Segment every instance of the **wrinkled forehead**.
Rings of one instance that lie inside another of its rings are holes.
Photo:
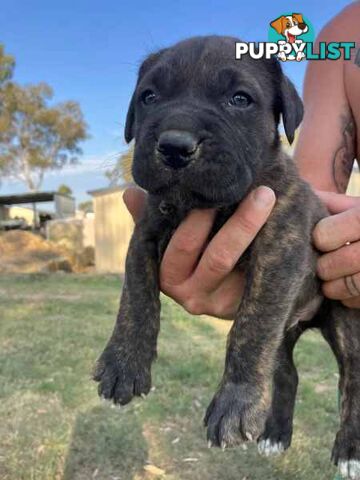
[[[252,59],[249,55],[244,55],[240,61],[235,58],[235,39],[220,40],[216,39],[211,39],[204,42],[191,40],[182,42],[166,50],[157,61],[143,75],[140,84],[150,83],[160,89],[165,86],[171,85],[175,88],[186,87],[216,90],[221,90],[238,85],[248,86],[263,92],[271,93],[273,84],[272,75],[264,61]]]

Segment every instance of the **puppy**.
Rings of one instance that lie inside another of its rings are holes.
[[[249,191],[260,185],[268,185],[276,192],[277,202],[271,216],[241,260],[241,267],[246,271],[246,287],[229,335],[223,377],[205,415],[209,445],[231,447],[245,441],[257,441],[262,454],[278,453],[289,447],[292,433],[292,420],[297,384],[297,375],[292,356],[294,345],[305,329],[318,326],[334,352],[340,366],[341,423],[333,451],[333,458],[347,478],[360,479],[360,378],[355,366],[360,364],[360,313],[323,298],[319,281],[315,273],[318,254],[310,242],[315,223],[328,214],[307,183],[300,178],[293,162],[281,149],[278,130],[279,121],[282,116],[286,135],[291,143],[303,114],[302,103],[293,85],[283,74],[277,59],[253,60],[248,56],[239,61],[235,60],[235,38],[210,36],[186,40],[149,56],[141,66],[136,87],[130,103],[125,130],[126,141],[136,140],[132,174],[137,184],[148,191],[148,205],[140,222],[136,225],[127,256],[125,280],[116,325],[104,351],[98,360],[94,375],[101,396],[123,405],[134,397],[149,393],[151,385],[151,365],[156,356],[156,344],[160,325],[159,264],[173,231],[192,208],[216,208],[217,214],[212,235],[223,225]]]

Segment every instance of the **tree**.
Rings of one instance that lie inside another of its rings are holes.
[[[58,188],[58,193],[65,195],[72,195],[72,193],[73,193],[71,188],[65,184],[61,184]]]
[[[13,71],[15,63],[14,59],[12,56],[5,54],[4,47],[4,46],[0,44],[0,87],[8,80],[11,78]]]
[[[88,200],[88,201],[81,202],[78,206],[78,209],[86,213],[89,213],[94,211],[93,206],[93,202],[92,200]]]
[[[125,153],[121,154],[117,160],[115,165],[110,169],[105,172],[105,174],[109,181],[111,186],[115,185],[124,180],[127,183],[132,183],[133,181],[131,170],[134,152],[134,148],[132,145]]]
[[[66,163],[75,163],[82,152],[79,146],[79,142],[87,138],[87,126],[85,122],[79,104],[73,101],[69,101],[50,107],[49,102],[53,96],[52,89],[44,83],[23,87],[13,82],[7,81],[1,89],[2,107],[0,114],[0,171],[3,177],[13,178],[24,182],[31,191],[37,191],[41,186],[45,173],[50,170],[61,169]]]

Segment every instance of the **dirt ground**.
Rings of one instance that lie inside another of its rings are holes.
[[[86,249],[81,252],[73,252],[52,242],[46,240],[39,235],[31,232],[18,230],[13,230],[0,234],[0,274],[9,273],[43,273],[59,271],[72,272],[80,272],[85,270],[93,265],[93,253]]]

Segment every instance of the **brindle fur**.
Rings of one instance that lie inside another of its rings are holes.
[[[208,440],[215,446],[231,446],[247,440],[281,441],[286,449],[291,443],[293,413],[297,384],[297,375],[292,356],[293,349],[302,332],[311,327],[319,327],[335,354],[340,367],[341,424],[333,452],[334,461],[351,458],[360,460],[359,440],[360,436],[360,384],[357,367],[360,363],[360,320],[358,311],[346,309],[339,303],[323,299],[320,283],[315,273],[318,253],[311,244],[313,227],[327,212],[307,183],[300,179],[293,161],[282,152],[277,127],[282,114],[286,134],[291,142],[302,117],[302,104],[293,86],[283,74],[277,60],[234,60],[234,39],[225,37],[193,38],[149,57],[141,66],[137,86],[130,105],[126,128],[126,140],[136,139],[133,173],[136,182],[148,191],[148,204],[142,219],[136,225],[127,256],[125,280],[118,317],[112,336],[98,361],[94,377],[99,383],[99,395],[125,405],[136,395],[148,394],[151,384],[151,364],[156,355],[156,346],[160,323],[159,280],[159,265],[166,246],[174,230],[191,209],[216,207],[217,214],[212,235],[220,228],[246,194],[256,186],[265,184],[274,189],[278,200],[271,216],[239,263],[246,272],[246,288],[229,336],[223,377],[205,416]],[[155,146],[159,132],[173,128],[201,132],[203,140],[199,157],[179,173],[163,165]],[[257,104],[249,113],[233,110],[221,102],[225,95],[233,95],[236,83],[250,85],[256,86]],[[147,109],[140,105],[139,94],[150,85],[162,94],[160,103]],[[220,86],[218,75],[223,75]]]

